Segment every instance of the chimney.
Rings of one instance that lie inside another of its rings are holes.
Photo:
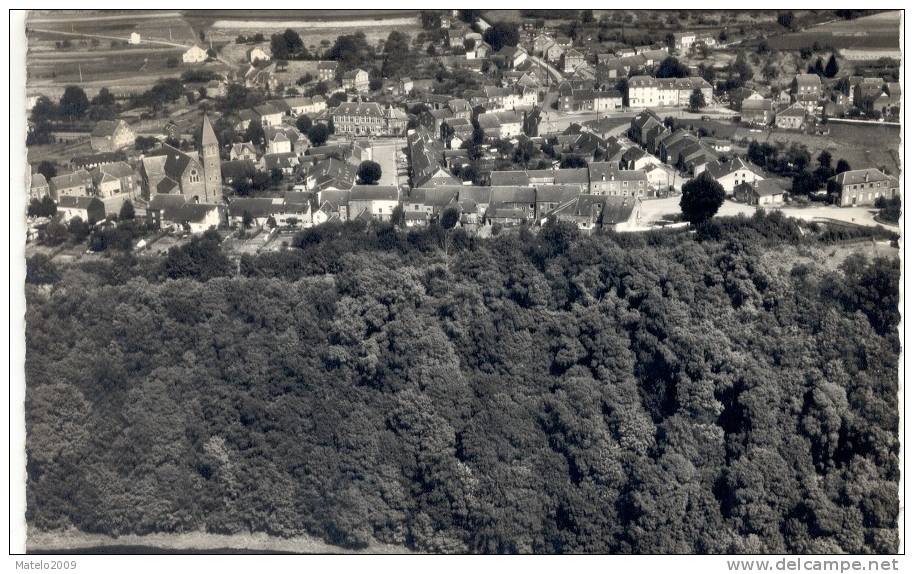
[[[865,182],[868,182],[869,180],[869,170],[866,170],[865,175]]]

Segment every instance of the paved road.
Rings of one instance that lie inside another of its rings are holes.
[[[402,156],[402,149],[405,145],[405,140],[401,139],[376,139],[371,141],[372,155],[373,160],[381,165],[382,173],[382,177],[378,184],[383,185],[393,185],[398,186],[407,180],[406,176],[397,176],[397,159]]]
[[[539,57],[530,55],[529,58],[535,63],[545,68],[556,84],[560,83],[563,79],[562,73],[546,61]]]

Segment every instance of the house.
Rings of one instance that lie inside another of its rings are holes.
[[[367,71],[360,69],[354,69],[344,73],[342,77],[342,83],[343,89],[347,91],[366,92],[369,90],[369,75]]]
[[[318,80],[323,82],[332,81],[336,78],[336,71],[338,65],[336,61],[320,61],[317,67],[317,76]]]
[[[182,61],[186,64],[201,63],[207,60],[208,56],[206,51],[195,44],[182,54]]]
[[[67,195],[59,198],[57,202],[57,213],[60,217],[61,222],[66,223],[78,216],[82,221],[92,224],[101,221],[105,219],[105,207],[101,200],[95,197],[81,196],[71,196]]]
[[[741,116],[741,121],[750,125],[763,126],[769,125],[774,117],[774,108],[771,100],[755,94],[742,101],[740,106]]]
[[[263,126],[277,126],[281,124],[285,111],[274,102],[267,102],[253,108],[254,115],[261,124]]]
[[[591,231],[600,226],[606,196],[585,194],[576,196],[545,214],[540,220],[542,222],[549,218],[553,218],[561,222],[571,223],[577,226],[581,231]]]
[[[96,167],[90,172],[97,196],[103,199],[122,194],[129,198],[134,198],[137,194],[139,183],[133,168],[125,162],[116,162]]]
[[[285,102],[289,109],[292,116],[299,116],[304,114],[309,115],[317,114],[326,109],[326,102],[324,98],[318,94],[312,97],[293,97],[285,98]]]
[[[782,186],[781,182],[775,179],[768,179],[764,180],[757,180],[753,182],[746,182],[738,184],[734,190],[734,199],[744,202],[750,205],[756,205],[762,207],[783,205],[787,191]]]
[[[574,185],[560,185],[545,183],[535,185],[536,191],[535,199],[536,201],[536,218],[542,222],[546,214],[581,195],[580,188]]]
[[[522,131],[524,116],[522,112],[512,111],[500,111],[498,112],[489,112],[481,114],[477,117],[477,122],[487,137],[492,138],[509,138],[521,135]]]
[[[222,223],[222,211],[219,206],[214,204],[192,203],[187,203],[178,209],[176,215],[173,220],[168,223],[182,226],[192,234],[197,235],[201,234],[209,230],[218,228]]]
[[[528,54],[524,48],[517,46],[505,46],[495,54],[504,62],[504,67],[512,69],[516,68],[527,60]]]
[[[539,34],[533,39],[532,48],[534,55],[540,56],[545,55],[546,50],[555,43],[551,37],[545,34]]]
[[[671,192],[681,190],[682,179],[677,170],[671,166],[663,164],[651,164],[644,167],[643,170],[647,178],[649,187],[654,193],[655,196],[666,196]]]
[[[694,32],[678,32],[680,33],[673,33],[675,49],[681,53],[686,53],[690,51],[692,46],[699,36]]]
[[[141,36],[140,34],[136,32],[132,32],[129,37],[128,42],[131,45],[139,45],[141,42]]]
[[[837,185],[838,195],[835,202],[841,206],[872,205],[880,198],[891,199],[899,195],[899,182],[897,178],[886,174],[875,168],[868,168],[857,170],[851,170],[836,175],[831,178]]]
[[[472,116],[472,109],[469,103],[466,99],[458,98],[448,100],[447,106],[451,111],[455,118],[470,120]]]
[[[267,154],[275,154],[294,153],[298,155],[303,155],[309,143],[306,137],[299,132],[295,127],[287,125],[282,125],[278,126],[267,126],[264,130],[264,136]]]
[[[817,74],[810,74],[797,74],[792,84],[794,96],[794,102],[805,107],[810,114],[816,114],[821,107],[822,91],[823,89],[821,79]]]
[[[50,195],[50,186],[43,174],[39,173],[32,173],[30,179],[29,197],[33,199],[40,199]]]
[[[251,142],[243,142],[241,143],[233,143],[230,150],[230,160],[234,161],[239,160],[248,160],[256,162],[259,155],[253,143]]]
[[[350,189],[355,181],[356,177],[356,167],[347,162],[333,157],[328,157],[313,164],[306,170],[304,175],[306,185],[308,190],[341,189]]]
[[[642,204],[641,199],[637,197],[619,196],[607,196],[603,198],[603,207],[600,222],[600,226],[604,229],[609,229],[613,231],[620,232],[627,231],[635,229]]]
[[[710,163],[705,167],[705,171],[723,187],[727,195],[733,195],[736,186],[743,183],[752,183],[766,179],[762,171],[757,167],[738,157],[734,157],[728,161],[718,160]]]
[[[395,186],[373,185],[354,185],[351,190],[349,198],[349,205],[350,213],[356,216],[365,212],[374,219],[385,221],[390,221],[394,209],[400,204],[399,189]]]
[[[648,109],[640,112],[632,118],[629,132],[634,141],[643,146],[647,144],[646,136],[648,131],[655,126],[664,127],[663,119],[653,111]]]
[[[553,43],[544,50],[544,56],[546,60],[552,63],[558,63],[562,58],[565,52],[563,47],[556,43]]]
[[[595,195],[604,195],[642,197],[648,195],[649,185],[645,172],[641,170],[623,170],[618,168],[618,163],[608,162],[591,162],[588,167],[590,180],[589,193]]]
[[[807,113],[807,109],[800,104],[794,104],[776,114],[775,119],[775,124],[778,128],[785,129],[792,129],[797,130],[802,129],[806,120]]]
[[[280,170],[285,175],[292,175],[296,170],[300,163],[300,159],[297,153],[291,152],[284,152],[280,153],[267,153],[261,159],[264,171],[271,172],[275,169]]]
[[[93,189],[93,182],[92,177],[88,171],[81,169],[68,174],[59,175],[51,178],[50,185],[50,190],[52,198],[58,201],[64,197],[71,197],[90,196]]]
[[[251,225],[257,227],[265,227],[271,218],[275,221],[286,212],[286,202],[284,198],[266,197],[241,197],[232,199],[227,208],[228,223],[233,226],[240,226],[244,224],[244,220],[248,218]]]
[[[564,53],[563,64],[563,72],[567,73],[571,73],[581,66],[585,63],[585,58],[584,54],[577,50],[572,48]]]
[[[262,62],[270,61],[271,57],[263,48],[259,47],[255,47],[248,51],[248,59],[251,64],[255,64],[258,62]]]
[[[90,136],[90,144],[93,150],[100,152],[112,152],[128,146],[133,146],[135,141],[135,134],[124,120],[104,120],[97,122]]]
[[[588,193],[590,185],[590,177],[588,168],[573,168],[571,169],[557,169],[553,171],[554,176],[552,183],[559,185],[572,185],[578,187],[581,193]]]

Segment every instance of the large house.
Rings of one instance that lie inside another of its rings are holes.
[[[403,110],[389,106],[383,109],[378,102],[344,102],[330,112],[336,134],[391,136],[401,135],[405,130],[408,122],[408,118]]]
[[[742,100],[740,105],[741,119],[744,122],[751,125],[766,126],[770,124],[774,116],[774,107],[771,100],[763,97],[757,93],[753,93],[752,95]]]
[[[186,153],[165,143],[161,148],[143,158],[141,165],[144,182],[150,197],[160,194],[181,194],[189,201],[197,201],[203,203],[218,203],[222,197],[222,181],[219,145],[208,117],[204,115],[201,141],[202,157],[195,153]]]
[[[633,76],[628,81],[628,94],[629,106],[635,108],[645,107],[688,106],[691,95],[697,88],[702,94],[706,102],[712,102],[713,88],[707,81],[700,77],[694,76],[682,78],[656,78],[649,76]]]
[[[838,197],[836,202],[841,206],[872,205],[880,198],[890,199],[899,195],[899,182],[897,178],[886,174],[875,168],[866,168],[868,169],[852,170],[840,173],[831,178],[838,186]]]
[[[103,120],[97,122],[90,136],[90,144],[93,150],[100,152],[114,152],[122,148],[133,145],[135,141],[135,134],[124,120]]]
[[[608,162],[592,162],[588,165],[590,178],[590,193],[594,195],[626,196],[633,197],[644,197],[648,195],[649,185],[646,174],[643,170],[623,170],[618,168],[618,163]]]
[[[91,174],[82,168],[71,173],[56,176],[51,178],[50,185],[50,189],[51,197],[58,201],[63,197],[74,197],[89,196],[93,188],[93,182]]]

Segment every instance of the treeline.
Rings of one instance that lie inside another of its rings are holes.
[[[536,235],[525,229],[483,240],[437,226],[402,234],[387,226],[326,225],[303,232],[287,250],[244,257],[236,269],[210,234],[172,251],[164,261],[123,257],[56,269],[47,261],[29,261],[26,322],[28,523],[39,530],[72,526],[92,532],[260,531],[282,536],[306,532],[353,549],[377,540],[433,552],[780,553],[895,552],[898,544],[898,262],[850,256],[834,272],[819,264],[789,264],[787,244],[802,252],[821,242],[822,232],[777,215],[716,220],[697,231],[579,237],[575,227],[549,224]]]

